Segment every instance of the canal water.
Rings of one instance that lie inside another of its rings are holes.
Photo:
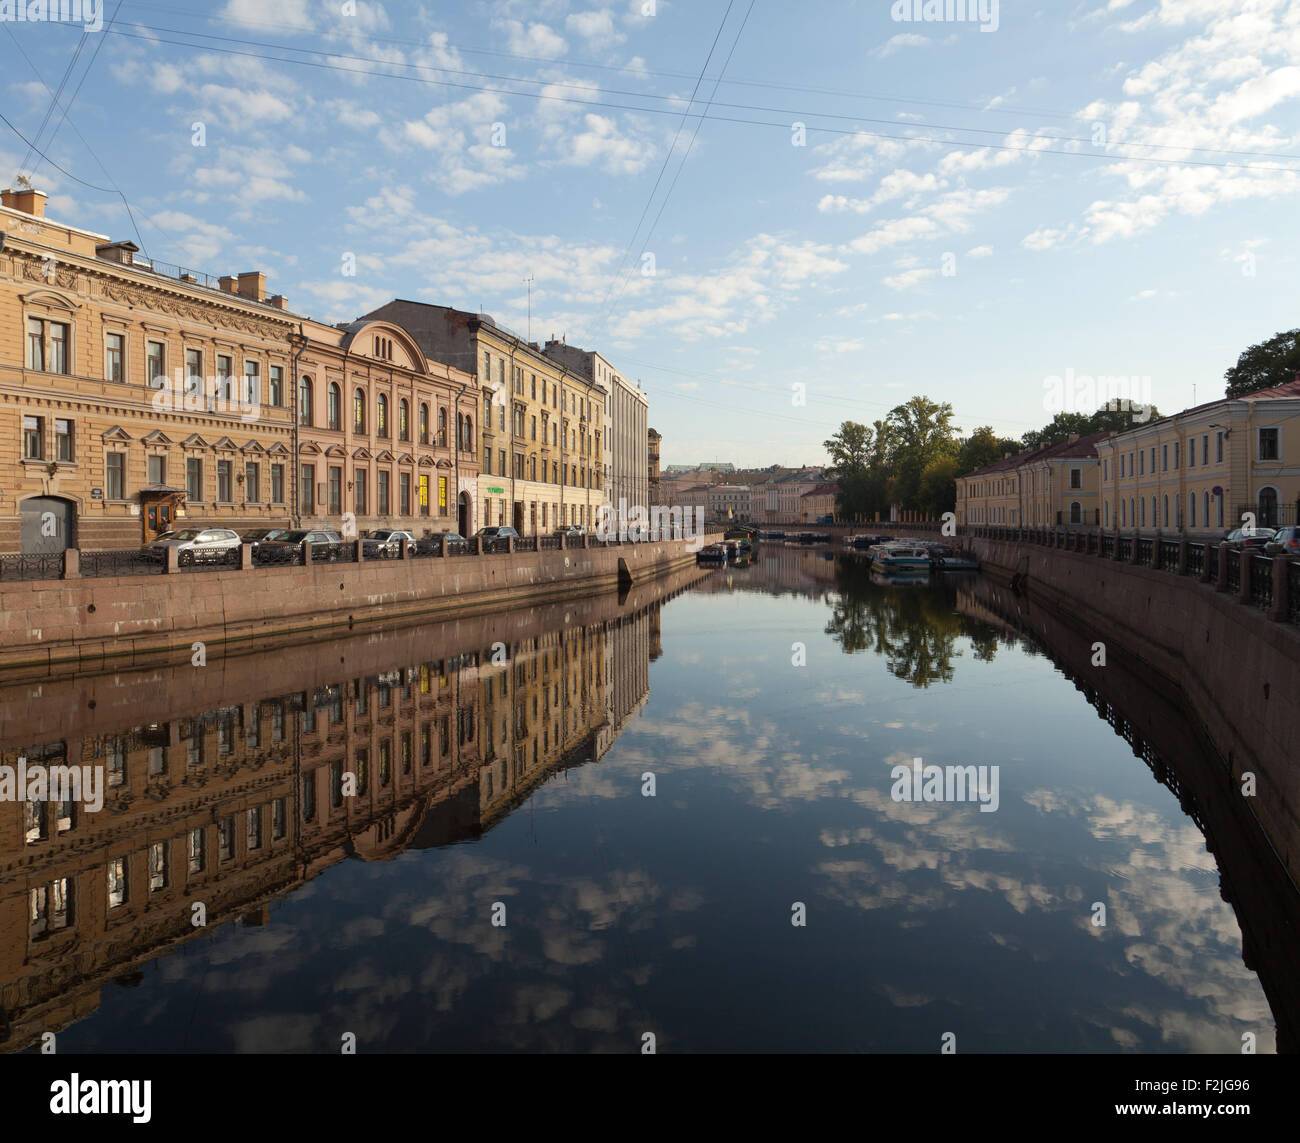
[[[1291,955],[1267,935],[1278,908],[1257,903],[1268,849],[1239,822],[1208,822],[1191,789],[1214,780],[1217,764],[1135,674],[1111,695],[1068,661],[1080,649],[1048,646],[1018,602],[976,575],[911,585],[878,582],[859,556],[766,545],[751,566],[681,573],[661,598],[609,598],[411,634],[401,632],[95,682],[27,688],[27,725],[5,725],[3,762],[39,758],[103,764],[109,782],[104,810],[6,805],[0,878],[4,1050],[32,1049],[51,1030],[61,1052],[335,1052],[352,1035],[359,1051],[642,1051],[769,1050],[1024,1052],[1241,1052],[1244,1036],[1269,1053],[1295,1022],[1287,985],[1268,980]],[[921,783],[904,799],[914,767],[984,767],[974,789]],[[135,684],[140,699],[104,712]]]

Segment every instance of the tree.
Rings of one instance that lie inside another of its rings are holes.
[[[917,505],[929,518],[939,518],[943,513],[954,509],[956,498],[956,478],[962,471],[958,457],[954,454],[940,455],[930,462],[922,472],[918,491],[919,501]]]
[[[1154,405],[1141,406],[1140,409],[1118,402],[1104,404],[1090,415],[1074,412],[1058,412],[1044,428],[1024,433],[1019,446],[1026,450],[1036,449],[1067,440],[1073,434],[1082,437],[1104,432],[1123,432],[1140,423],[1149,423],[1162,416]]]
[[[1239,357],[1236,364],[1225,371],[1226,397],[1237,397],[1262,389],[1281,385],[1295,380],[1300,369],[1300,328],[1277,333],[1267,341],[1250,346]]]
[[[891,469],[897,483],[895,489],[898,500],[904,508],[921,509],[921,476],[933,461],[954,454],[957,448],[954,430],[951,423],[953,412],[951,404],[934,402],[923,396],[916,396],[891,411],[888,417],[895,443]]]
[[[969,472],[1004,458],[1006,454],[1019,452],[1021,447],[1020,442],[1007,438],[998,438],[991,426],[981,426],[973,431],[970,436],[961,442],[958,456],[959,472]]]

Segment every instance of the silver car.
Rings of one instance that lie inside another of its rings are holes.
[[[183,529],[162,533],[144,548],[147,555],[164,559],[168,548],[178,548],[177,563],[183,567],[199,563],[219,563],[238,564],[241,538],[237,532],[231,529],[214,527],[201,529]]]

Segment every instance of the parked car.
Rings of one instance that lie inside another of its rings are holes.
[[[261,528],[245,531],[241,536],[241,542],[252,546],[255,554],[259,544],[264,541],[275,539],[287,529],[278,528]]]
[[[431,555],[441,555],[442,542],[444,534],[438,532],[437,534],[427,535],[416,542],[415,549],[418,554]],[[463,547],[467,542],[463,536],[458,533],[445,533],[449,552],[456,550],[458,546]]]
[[[556,537],[580,537],[585,534],[585,530],[582,526],[569,524],[555,529],[553,533]]]
[[[1243,528],[1234,529],[1228,533],[1223,542],[1231,547],[1240,548],[1257,548],[1262,549],[1274,538],[1275,530],[1268,527],[1255,526],[1249,533]]]
[[[1300,526],[1290,525],[1279,529],[1265,546],[1265,551],[1270,554],[1285,554],[1291,556],[1300,556]]]
[[[407,555],[413,554],[416,548],[416,539],[411,532],[402,530],[377,529],[367,532],[362,538],[364,558],[397,558],[401,553],[401,545],[405,543]]]
[[[479,529],[474,538],[479,541],[479,550],[483,552],[504,551],[507,545],[507,541],[512,538],[516,540],[520,538],[517,530],[509,526],[490,526]]]
[[[199,563],[223,563],[238,564],[241,539],[238,533],[228,528],[202,528],[169,531],[161,534],[143,548],[149,557],[165,559],[168,547],[178,549],[177,563],[183,567]]]
[[[272,539],[260,541],[255,552],[255,559],[262,563],[301,563],[307,546],[311,546],[311,557],[313,561],[339,559],[342,537],[336,532],[321,529],[311,530],[285,530]]]

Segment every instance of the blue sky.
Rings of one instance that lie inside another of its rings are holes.
[[[1285,0],[1004,0],[973,20],[895,20],[891,0],[794,3],[762,0],[484,0],[461,3],[228,0],[209,4],[103,0],[103,31],[88,33],[63,94],[77,93],[66,119],[41,120],[82,38],[77,25],[0,23],[4,115],[58,165],[90,184],[121,188],[150,256],[217,275],[262,268],[296,312],[345,321],[396,295],[487,311],[521,333],[528,327],[526,278],[532,277],[532,334],[597,347],[646,388],[667,464],[718,458],[744,464],[823,462],[822,441],[846,418],[870,422],[915,392],[953,403],[961,429],[986,423],[1011,436],[1047,422],[1046,379],[1074,374],[1149,378],[1150,399],[1165,413],[1222,394],[1222,374],[1246,345],[1298,325],[1294,231],[1300,164],[1300,6]],[[118,195],[88,188],[40,160],[0,124],[0,180],[25,170],[51,195],[50,216],[126,239],[136,234]]]

